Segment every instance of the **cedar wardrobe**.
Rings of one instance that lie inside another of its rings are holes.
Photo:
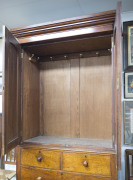
[[[3,155],[8,152],[13,148],[17,146],[17,180],[27,180],[31,179],[40,180],[69,180],[67,179],[76,180],[106,180],[117,180],[117,172],[121,167],[121,70],[121,38],[120,3],[118,3],[117,10],[113,10],[89,15],[42,24],[13,29],[10,32],[5,26],[3,29],[3,35],[2,39],[3,47],[3,94],[2,131],[2,151]]]

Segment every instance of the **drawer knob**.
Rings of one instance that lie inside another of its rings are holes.
[[[37,156],[37,161],[40,162],[42,161],[42,157],[40,155],[38,158]]]
[[[85,160],[83,163],[84,168],[85,167],[88,167],[88,162]]]
[[[35,180],[42,180],[42,177],[37,177],[37,179]]]

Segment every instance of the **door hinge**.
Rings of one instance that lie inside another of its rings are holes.
[[[115,140],[114,134],[112,137],[113,144]]]
[[[23,59],[23,53],[21,53],[21,59]]]
[[[114,48],[114,41],[112,41],[112,48]]]
[[[119,90],[119,77],[117,77],[117,90]]]

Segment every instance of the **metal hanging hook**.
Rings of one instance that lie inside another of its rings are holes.
[[[83,54],[81,53],[79,55],[81,59],[83,56]]]
[[[29,57],[30,62],[34,56],[34,54],[32,54],[31,57]]]
[[[50,58],[51,62],[53,59],[52,55]]]
[[[96,55],[99,56],[99,52],[97,50]]]

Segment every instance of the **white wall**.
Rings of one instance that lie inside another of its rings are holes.
[[[6,25],[9,29],[18,27],[30,25],[52,21],[68,18],[94,13],[105,11],[109,10],[116,9],[116,5],[118,0],[27,0],[0,0],[0,23]]]

